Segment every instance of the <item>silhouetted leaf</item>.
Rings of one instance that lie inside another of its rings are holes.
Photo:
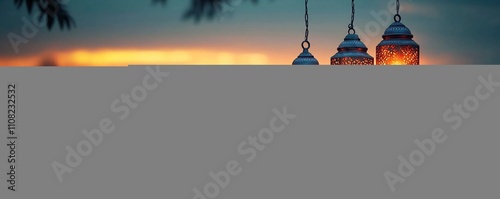
[[[165,5],[167,2],[167,0],[152,0],[152,3],[155,4],[160,4]]]
[[[60,29],[62,29],[62,31],[65,27],[69,30],[71,30],[72,26],[75,24],[73,18],[69,15],[65,9],[61,8],[57,14],[57,17]]]
[[[232,7],[237,6],[233,3],[240,1],[238,2],[242,2],[242,0],[192,0],[191,6],[184,14],[183,19],[191,19],[191,18],[195,20],[195,22],[198,22],[204,18],[205,18],[210,20],[222,14],[226,11],[223,7]],[[257,0],[251,0],[252,3],[256,3],[259,1]]]
[[[54,17],[47,15],[48,16],[47,21],[47,26],[49,30],[51,30],[54,23]]]
[[[19,7],[25,3],[29,13],[31,14],[34,6],[36,6],[40,12],[39,16],[37,17],[39,22],[43,22],[44,19],[46,19],[46,23],[48,30],[52,30],[55,22],[57,21],[61,30],[64,30],[66,27],[69,31],[75,24],[73,19],[63,5],[57,0],[14,0],[14,3]]]
[[[31,14],[33,9],[34,1],[32,0],[27,0],[27,5],[28,13],[30,13]]]

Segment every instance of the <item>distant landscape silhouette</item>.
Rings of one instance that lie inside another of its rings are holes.
[[[76,22],[68,11],[66,7],[57,0],[14,0],[14,2],[18,8],[25,6],[29,14],[33,14],[33,9],[38,9],[39,13],[37,18],[41,22],[45,20],[47,21],[47,27],[50,32],[57,21],[61,30],[67,29],[69,30],[76,26]],[[192,19],[196,22],[198,22],[205,18],[210,20],[217,16],[223,10],[223,6],[232,4],[231,3],[236,0],[191,0],[191,5],[185,12],[182,19]],[[167,5],[169,0],[151,0],[153,4]],[[248,0],[256,4],[259,0]]]

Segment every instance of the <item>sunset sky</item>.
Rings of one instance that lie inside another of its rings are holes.
[[[300,45],[304,36],[304,0],[261,0],[255,5],[248,1],[244,1],[222,16],[213,20],[203,20],[196,24],[193,20],[182,20],[183,13],[189,8],[191,0],[169,0],[165,6],[153,5],[150,0],[69,0],[67,8],[76,22],[76,28],[69,31],[58,29],[57,23],[52,32],[43,27],[27,44],[20,44],[18,53],[15,52],[7,36],[11,32],[22,36],[23,17],[32,19],[24,6],[17,10],[13,0],[0,1],[0,65],[21,65],[30,66],[50,63],[65,66],[112,66],[134,64],[268,64],[289,65],[301,51]],[[401,0],[402,8],[402,23],[409,27],[414,35],[414,40],[421,45],[421,64],[429,65],[450,64],[500,64],[500,1],[496,0]],[[310,33],[311,51],[322,65],[327,65],[331,56],[337,53],[336,49],[347,33],[351,10],[349,0],[310,0]],[[386,22],[385,16],[377,17],[377,13],[386,13],[395,11],[388,5],[396,0],[356,0],[357,8],[355,26],[363,41],[369,49],[370,55],[375,56],[375,46],[380,42],[384,30],[393,20]]]

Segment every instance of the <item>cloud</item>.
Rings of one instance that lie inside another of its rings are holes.
[[[410,14],[423,16],[427,17],[434,18],[440,17],[440,13],[438,9],[434,6],[432,6],[428,4],[424,4],[413,2],[406,2],[403,4],[401,4],[401,13],[406,13]]]
[[[471,20],[475,21],[479,24],[481,23],[485,23],[485,25],[494,26],[500,26],[500,20],[498,16],[498,11],[500,8],[500,6],[475,5],[469,5],[458,4],[454,5],[449,6],[451,10],[452,10],[458,15],[466,16]]]

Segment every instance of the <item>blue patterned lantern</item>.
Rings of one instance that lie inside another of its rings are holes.
[[[368,49],[355,32],[353,27],[355,11],[355,7],[354,0],[352,0],[352,9],[351,22],[348,27],[349,28],[348,33],[344,40],[337,49],[338,51],[335,55],[331,57],[331,65],[374,65],[374,58],[367,53]]]

